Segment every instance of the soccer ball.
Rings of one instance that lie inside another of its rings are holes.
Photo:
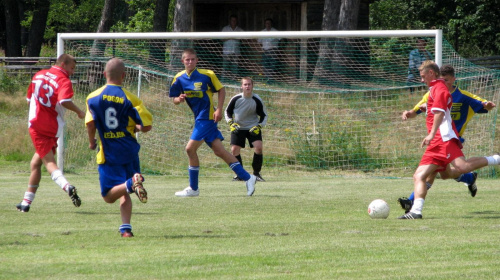
[[[390,210],[390,208],[386,201],[385,201],[381,199],[376,199],[371,202],[368,207],[368,212],[369,216],[373,219],[385,219],[389,216]]]

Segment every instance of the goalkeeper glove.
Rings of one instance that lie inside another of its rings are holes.
[[[232,133],[236,134],[239,130],[240,128],[239,124],[236,123],[232,120],[231,120],[227,123],[229,124],[231,133]]]
[[[259,125],[252,127],[249,131],[252,135],[256,136],[260,134],[261,132],[261,128],[262,128],[260,124]]]

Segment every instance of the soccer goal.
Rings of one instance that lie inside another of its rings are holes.
[[[200,60],[197,67],[214,70],[226,88],[226,102],[239,91],[241,77],[249,76],[255,81],[254,92],[264,100],[269,116],[268,125],[263,129],[264,145],[264,174],[279,175],[289,172],[326,175],[410,176],[418,163],[423,151],[419,146],[426,133],[425,120],[422,116],[403,122],[400,117],[402,112],[413,107],[427,90],[419,81],[408,79],[409,53],[417,47],[419,39],[424,39],[426,50],[439,65],[450,64],[455,67],[458,87],[500,104],[499,73],[473,64],[463,58],[443,39],[441,30],[407,30],[403,31],[349,31],[154,33],[67,33],[58,35],[57,54],[68,53],[78,58],[77,70],[73,78],[77,104],[82,106],[87,95],[105,83],[102,73],[106,61],[115,56],[125,60],[127,67],[126,87],[141,97],[154,116],[153,131],[139,135],[142,168],[147,172],[170,175],[185,175],[188,164],[184,149],[192,129],[193,117],[187,105],[175,106],[168,97],[169,86],[174,75],[183,68],[180,58],[183,48],[195,48]],[[67,114],[68,123],[64,139],[60,143],[58,162],[66,170],[95,169],[95,151],[89,150],[83,122],[71,114]],[[497,109],[489,113],[475,115],[463,137],[467,139],[464,149],[465,156],[489,155],[498,149],[496,130]],[[203,175],[231,175],[224,162],[213,155],[208,147],[199,150]],[[239,45],[239,54],[226,54],[223,44],[228,40]],[[248,147],[242,151],[243,164],[250,170],[253,152]],[[228,149],[230,136],[228,125],[221,121],[219,127],[226,139],[225,144]],[[264,50],[265,40],[273,40],[273,48]],[[495,174],[494,167],[480,171],[490,176]]]

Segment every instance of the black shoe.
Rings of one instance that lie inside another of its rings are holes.
[[[411,209],[413,205],[413,201],[409,199],[406,197],[400,197],[402,198],[398,198],[398,202],[402,208],[403,209],[405,210],[405,213],[408,213]]]
[[[473,178],[473,179],[472,183],[467,185],[469,190],[470,195],[474,198],[477,192],[477,187],[475,183],[478,175],[477,172],[472,172]]]
[[[240,179],[237,175],[233,177],[232,181],[242,181],[244,180]]]
[[[81,203],[81,200],[77,194],[77,192],[76,187],[75,187],[71,185],[68,188],[68,194],[72,201],[75,206],[76,207],[80,207]]]
[[[23,205],[20,203],[16,205],[16,209],[17,207],[18,211],[23,212],[29,212],[30,206],[31,205]]]
[[[412,212],[409,212],[397,218],[400,219],[422,219],[422,215],[421,214],[417,214]]]
[[[257,180],[257,181],[264,182],[266,181],[260,176],[262,175],[259,174],[253,174],[256,176]]]

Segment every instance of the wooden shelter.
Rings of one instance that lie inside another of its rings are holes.
[[[275,28],[281,31],[308,31],[321,30],[322,19],[323,15],[324,1],[320,0],[270,0],[266,1],[262,0],[194,0],[193,23],[192,31],[200,32],[219,31],[228,24],[229,16],[234,14],[238,16],[239,26],[246,31],[261,31],[264,27],[264,22],[266,18],[272,18],[274,23]],[[360,7],[360,13],[358,21],[358,30],[369,30],[369,3],[374,0],[361,0]]]

